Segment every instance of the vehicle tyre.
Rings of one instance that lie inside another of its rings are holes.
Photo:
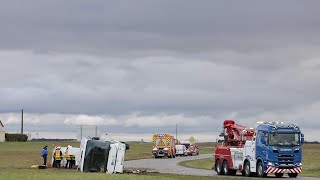
[[[221,161],[218,159],[215,164],[215,169],[218,175],[222,175],[222,168]]]
[[[259,162],[258,162],[257,166],[256,173],[258,177],[266,177],[267,175],[265,172],[264,174],[263,165],[261,161]]]
[[[251,175],[250,168],[250,164],[247,160],[244,165],[244,171],[243,169],[244,173],[243,173],[246,177],[250,177]]]
[[[284,174],[285,173],[275,173],[276,178],[282,178]]]
[[[288,176],[292,178],[295,178],[299,175],[296,173],[289,173]]]
[[[229,165],[227,160],[224,160],[223,165],[223,174],[225,175],[229,175],[230,171],[229,170]]]

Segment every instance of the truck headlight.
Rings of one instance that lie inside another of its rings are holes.
[[[298,168],[299,167],[302,167],[302,163],[300,162],[301,163],[297,163]]]
[[[168,148],[165,148],[162,150],[167,151],[168,151]]]
[[[153,148],[153,151],[157,151],[158,149],[157,148]]]
[[[267,165],[270,166],[274,166],[276,165],[272,162],[268,162]]]

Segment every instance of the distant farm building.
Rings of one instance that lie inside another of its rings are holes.
[[[93,125],[81,125],[80,127],[79,125],[77,136],[77,141],[82,141],[80,140],[84,137],[89,137],[93,138],[94,137],[99,137],[100,139],[101,135],[101,132],[99,128],[97,126]]]
[[[2,123],[0,119],[0,142],[5,142],[5,132],[3,123]]]

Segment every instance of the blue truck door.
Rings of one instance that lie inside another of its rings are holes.
[[[267,142],[268,144],[268,134],[267,132],[259,131],[258,134],[258,136],[256,148],[256,157],[259,158],[259,157],[262,158],[263,162],[264,161],[268,159]]]

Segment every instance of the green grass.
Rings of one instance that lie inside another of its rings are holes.
[[[303,171],[301,175],[301,176],[320,177],[320,149],[320,145],[312,144],[307,144],[303,146]],[[209,159],[204,159],[187,161],[181,162],[180,165],[187,167],[202,169],[212,169],[213,165],[213,158],[207,158]]]
[[[145,143],[129,142],[130,148],[126,153],[125,160],[129,160],[144,159],[151,158],[152,156],[152,143]]]
[[[183,180],[187,179],[200,180],[205,180],[210,179],[213,177],[197,176],[187,176],[183,175],[165,174],[144,174],[140,175],[134,174],[114,174],[92,173],[81,173],[74,170],[54,169],[37,170],[25,170],[13,173],[0,173],[0,179],[4,179],[8,180],[15,179],[32,180],[37,179],[44,179],[48,180],[59,179],[66,179],[71,180],[75,179],[79,180],[83,179],[98,180],[102,179],[105,180],[125,180],[129,179],[134,180],[147,180],[151,179],[156,180]],[[225,177],[214,178],[217,179],[230,179]],[[231,179],[237,179],[236,177]]]
[[[212,155],[215,151],[215,149],[216,143],[208,142],[206,143],[198,143],[197,145],[199,149],[199,153],[202,154],[208,154],[212,153]]]
[[[0,143],[0,179],[22,179],[26,180],[33,179],[44,179],[48,180],[53,179],[89,179],[93,180],[98,179],[120,179],[118,180],[126,179],[141,180],[148,179],[152,179],[156,180],[161,179],[187,179],[191,178],[197,180],[208,179],[209,177],[186,176],[167,174],[144,174],[142,175],[126,174],[107,175],[102,173],[81,173],[75,170],[56,169],[52,168],[42,169],[31,169],[32,165],[42,164],[41,150],[45,145],[49,145],[49,152],[48,159],[49,163],[52,155],[51,149],[53,144],[59,145],[63,147],[67,146],[69,144],[75,147],[79,147],[79,142],[60,142],[56,143],[52,142],[7,142],[3,143]],[[152,156],[151,152],[152,148],[152,143],[139,143],[129,142],[130,148],[126,153],[125,160],[130,160],[146,158],[151,158]],[[213,153],[213,145],[210,143],[199,143],[200,153]]]
[[[208,158],[206,159],[192,160],[180,162],[179,165],[187,167],[199,169],[203,169],[212,170],[213,164],[213,158]]]

